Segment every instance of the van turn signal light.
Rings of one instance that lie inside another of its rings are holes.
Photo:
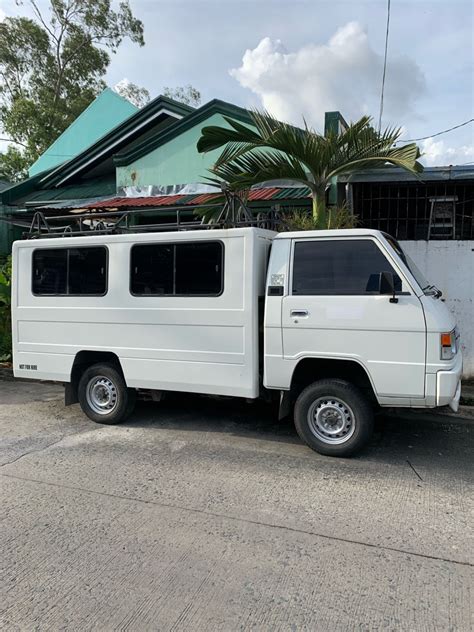
[[[442,333],[441,336],[441,346],[446,347],[450,347],[452,342],[451,341],[452,334],[450,333]]]
[[[453,359],[456,354],[457,350],[456,331],[454,330],[450,332],[444,332],[440,334],[441,360],[449,360]]]

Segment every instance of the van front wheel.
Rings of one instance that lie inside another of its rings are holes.
[[[96,364],[86,369],[80,379],[78,386],[78,399],[84,413],[93,421],[103,424],[117,424],[123,422],[133,411],[135,404],[135,389],[128,389],[122,375],[113,365],[105,364]]]
[[[324,455],[345,457],[352,455],[366,445],[372,435],[373,427],[373,412],[370,404],[357,387],[347,381],[338,379],[324,379],[313,383],[303,390],[296,401],[294,414],[296,430],[303,441],[314,450]]]

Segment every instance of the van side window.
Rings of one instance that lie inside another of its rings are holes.
[[[385,271],[394,273],[396,291],[402,291],[401,280],[382,252],[372,240],[362,239],[360,240],[329,240],[300,241],[295,243],[293,270],[293,295],[359,295],[377,293],[378,289],[378,274]]]
[[[153,244],[133,245],[131,252],[131,293],[135,295],[196,296],[216,296],[221,294],[223,290],[223,246],[221,242],[212,242],[202,241],[167,244]]]
[[[32,275],[32,288],[33,294],[41,296],[57,296],[104,295],[107,290],[107,251],[105,247],[80,247],[74,248],[37,249],[33,252]]]
[[[137,245],[132,247],[131,256],[131,293],[139,295],[173,295],[173,270],[174,250],[173,245],[163,244]]]

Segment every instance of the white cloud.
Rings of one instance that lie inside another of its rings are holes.
[[[421,161],[425,166],[436,166],[457,165],[467,163],[474,161],[474,145],[464,145],[457,147],[448,146],[444,140],[440,140],[436,141],[432,138],[428,138],[420,143],[420,148],[423,154]]]
[[[299,124],[303,116],[311,124],[322,130],[325,111],[340,110],[346,118],[354,120],[365,114],[377,115],[380,97],[383,57],[371,47],[367,33],[358,22],[350,22],[341,28],[332,36],[327,44],[313,44],[304,46],[294,52],[287,52],[282,42],[266,37],[252,50],[247,50],[243,57],[241,66],[229,72],[242,86],[251,90],[260,98],[262,106],[278,117]],[[384,103],[384,121],[399,124],[409,115],[413,115],[417,99],[425,92],[425,81],[423,73],[415,61],[406,56],[389,56]]]

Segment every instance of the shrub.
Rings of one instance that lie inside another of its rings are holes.
[[[12,349],[11,320],[11,257],[8,257],[5,263],[0,266],[0,361],[7,361],[11,359]]]
[[[329,207],[327,211],[326,221],[326,225],[322,227],[309,210],[302,210],[296,209],[289,212],[283,216],[283,223],[286,230],[294,231],[326,229],[339,229],[356,228],[359,224],[359,220],[357,216],[353,214],[345,204],[337,207]]]

